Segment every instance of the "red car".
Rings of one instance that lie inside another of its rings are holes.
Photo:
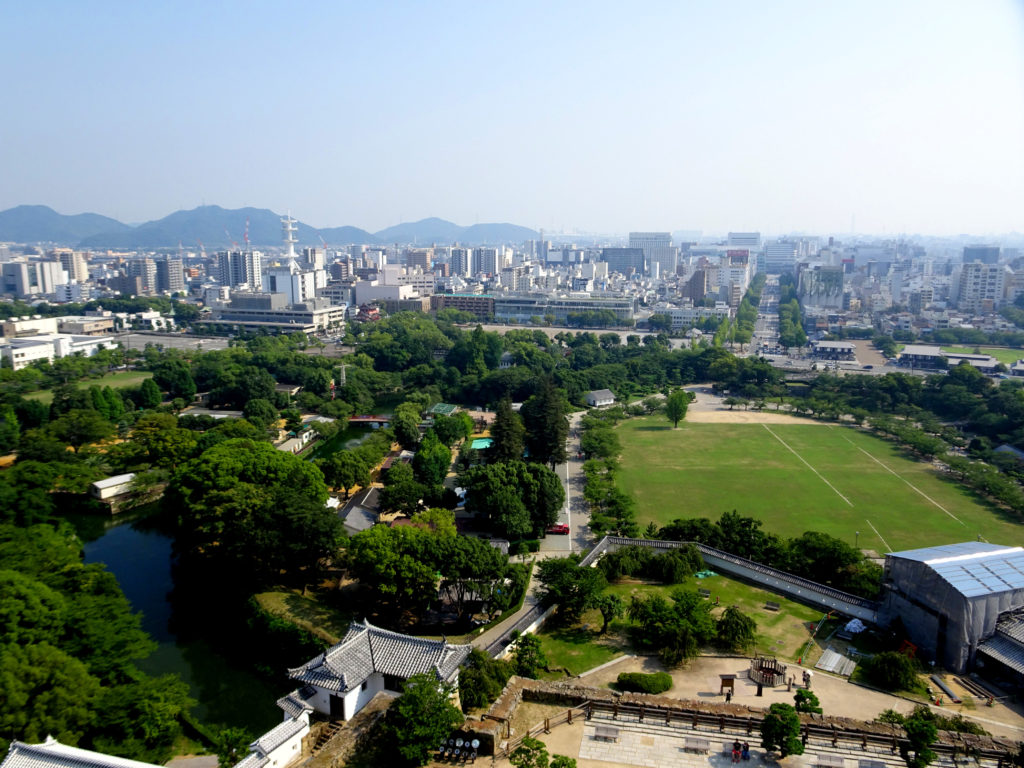
[[[551,534],[566,535],[570,534],[570,529],[569,525],[565,524],[555,524],[547,529],[546,533]]]

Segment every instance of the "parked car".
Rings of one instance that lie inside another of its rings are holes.
[[[555,524],[547,529],[546,534],[566,535],[570,534],[570,529],[569,525],[565,524]]]

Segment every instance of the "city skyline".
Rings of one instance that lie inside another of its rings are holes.
[[[47,204],[62,213],[95,212],[135,224],[206,203],[289,211],[316,227],[351,225],[373,230],[434,216],[459,223],[508,222],[553,232],[674,230],[969,235],[1019,232],[1024,173],[1024,5],[1007,1],[968,7],[953,3],[858,4],[856,8],[827,8],[805,3],[686,6],[644,4],[623,17],[613,7],[520,5],[500,10],[453,3],[438,7],[305,7],[282,18],[270,4],[141,8],[115,1],[98,11],[54,1],[3,13],[20,31],[6,49],[7,64],[21,73],[5,95],[21,119],[7,121],[0,143],[0,209],[26,204]]]

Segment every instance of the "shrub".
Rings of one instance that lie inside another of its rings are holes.
[[[665,672],[647,674],[643,673],[619,673],[617,683],[621,690],[641,693],[654,694],[662,693],[671,689],[673,683],[671,675]]]
[[[913,690],[917,685],[917,674],[915,666],[912,660],[902,654],[892,651],[888,651],[876,655],[871,659],[864,663],[864,672],[869,682],[887,690]]]

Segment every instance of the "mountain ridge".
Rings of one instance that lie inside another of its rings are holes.
[[[282,216],[270,210],[250,207],[229,210],[216,205],[204,205],[193,209],[176,211],[162,218],[133,226],[93,213],[66,215],[42,205],[22,205],[0,212],[0,240],[27,243],[52,243],[86,248],[137,249],[173,248],[181,244],[190,249],[200,242],[211,249],[242,245],[248,231],[248,241],[253,247],[279,246],[282,242],[280,220]],[[494,244],[534,239],[539,234],[530,228],[508,223],[491,223],[462,226],[440,218],[433,217],[414,222],[404,222],[373,233],[351,225],[318,228],[296,221],[296,236],[299,245],[398,244],[403,245]]]

